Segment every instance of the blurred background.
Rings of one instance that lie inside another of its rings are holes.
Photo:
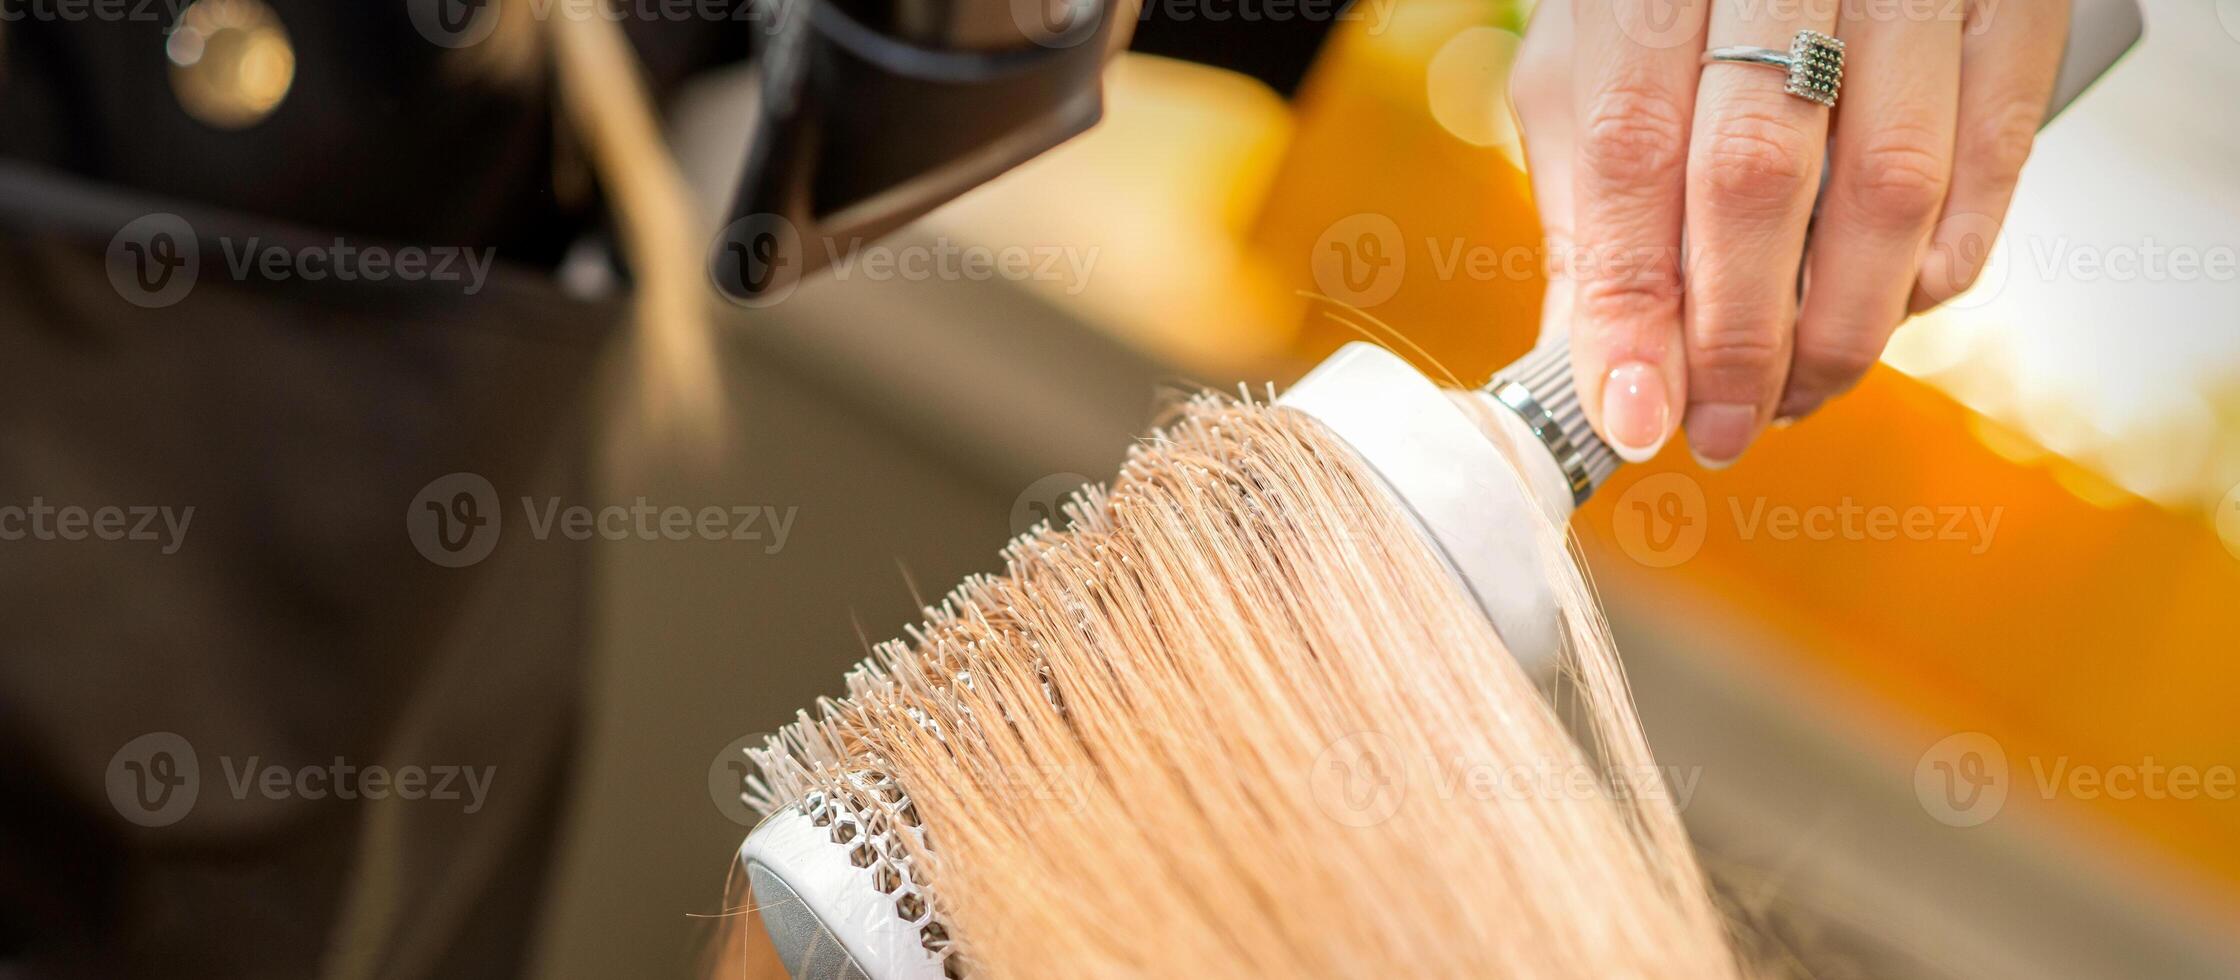
[[[1985,278],[1958,302],[1909,324],[1862,388],[1712,474],[1675,449],[1618,475],[1573,521],[1627,658],[1648,730],[1724,891],[1768,956],[1822,977],[2240,977],[2240,671],[2240,182],[2240,0],[2146,0],[2146,38],[2043,134]],[[581,605],[462,624],[446,643],[553,635],[585,644],[581,719],[544,805],[559,814],[541,895],[495,896],[529,923],[531,973],[549,979],[688,976],[722,908],[734,851],[754,819],[736,797],[743,747],[839,689],[843,670],[967,574],[998,569],[997,550],[1085,482],[1104,479],[1176,391],[1284,385],[1347,340],[1371,338],[1470,385],[1533,345],[1545,258],[1504,84],[1530,6],[1511,0],[1358,0],[1350,7],[1242,2],[1216,23],[1202,5],[1146,2],[1131,50],[1108,66],[1100,126],[856,252],[772,302],[718,306],[716,361],[732,441],[712,462],[644,451],[611,350],[581,372],[607,392],[549,443],[591,462],[581,477],[535,477],[570,501],[760,508],[773,524],[753,542],[639,535],[508,559],[583,578]],[[742,67],[697,75],[667,103],[666,133],[706,214],[725,214],[744,158],[756,80]],[[613,289],[606,265],[575,250],[558,267],[579,294]],[[362,351],[418,371],[412,352],[367,341]],[[477,694],[502,729],[512,691]],[[442,373],[506,370],[477,361],[435,364]]]
[[[1628,468],[1575,519],[1662,760],[1700,778],[1686,812],[1737,905],[1760,912],[1769,944],[1824,977],[2240,976],[2232,926],[2240,907],[2240,728],[2230,720],[2240,622],[2240,241],[2240,130],[2224,92],[2240,81],[2240,4],[2153,0],[2141,46],[2043,134],[1988,274],[1962,301],[1911,324],[1863,388],[1713,474],[1674,448],[1652,465]],[[1108,476],[1164,391],[1284,382],[1362,331],[1473,384],[1533,344],[1541,288],[1538,228],[1502,86],[1525,11],[1499,0],[1396,0],[1333,25],[1294,78],[1278,66],[1229,70],[1162,56],[1156,11],[1108,77],[1102,126],[902,230],[891,246],[1051,250],[1067,258],[1049,274],[976,282],[834,270],[771,308],[739,313],[724,339],[738,427],[750,443],[721,476],[744,498],[800,502],[799,527],[780,555],[633,542],[602,555],[597,726],[543,962],[550,978],[622,975],[691,950],[685,911],[713,911],[726,849],[744,830],[702,791],[702,775],[836,685],[839,671],[965,573],[995,568],[993,549],[1085,479]],[[720,207],[742,90],[715,80],[685,101],[677,136]],[[613,487],[684,494],[679,473],[628,472]],[[2227,788],[2178,791],[2168,774],[2188,770]],[[1363,247],[1390,259],[1370,272],[1344,264]]]

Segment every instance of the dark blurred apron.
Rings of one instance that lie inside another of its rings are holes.
[[[471,536],[476,511],[438,479],[462,471],[487,480],[499,499],[583,499],[593,365],[618,322],[617,308],[565,299],[542,273],[501,268],[471,297],[455,282],[236,281],[220,242],[318,244],[334,237],[266,226],[168,201],[127,199],[49,173],[0,165],[0,508],[0,579],[0,977],[306,978],[521,976],[554,854],[587,629],[585,544],[506,525],[480,561],[442,550]],[[113,238],[137,217],[177,213],[199,238],[200,272],[172,304],[146,310],[125,295],[161,280],[165,266]],[[425,772],[417,800],[373,792],[365,773]],[[410,514],[444,521],[434,561],[414,541]],[[470,769],[488,778],[478,807],[458,775]],[[256,778],[274,772],[315,774],[274,789]],[[355,800],[339,796],[341,766],[356,772]],[[64,524],[60,509],[75,507],[97,523]],[[446,766],[455,799],[433,796]],[[38,507],[49,510],[44,534],[29,523]]]

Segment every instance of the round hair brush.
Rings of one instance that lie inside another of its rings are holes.
[[[968,661],[979,644],[1020,638],[1002,581],[978,579],[960,590],[963,609],[929,610],[929,625],[849,675],[850,700],[892,700],[883,713],[850,713],[847,701],[827,701],[751,755],[758,768],[744,795],[766,815],[738,854],[779,961],[795,980],[931,980],[969,976],[972,951],[957,942],[932,864],[942,832],[922,819],[919,804],[958,786],[906,787],[866,746],[883,738],[879,725],[911,727],[919,741],[1021,762],[1036,739],[1064,741],[1071,723],[1053,664],[1040,658],[1001,695],[978,689],[1007,679],[976,675]],[[1492,702],[1514,708],[1599,626],[1571,559],[1547,537],[1614,472],[1620,460],[1588,425],[1572,377],[1567,337],[1552,337],[1476,391],[1443,389],[1387,350],[1359,342],[1339,350],[1274,403],[1315,420],[1373,477],[1377,514],[1400,522],[1477,609],[1512,659],[1512,683],[1492,677]],[[1547,799],[1515,800],[1457,835],[1516,838],[1477,871],[1525,865],[1516,892],[1596,895],[1595,900],[1526,929],[1533,949],[1508,948],[1483,914],[1434,923],[1386,922],[1376,941],[1464,948],[1414,965],[1414,975],[1739,975],[1673,809],[1640,803],[1661,785],[1637,772],[1607,779],[1616,804],[1596,813],[1562,812]],[[2128,49],[2141,30],[2133,0],[2075,0],[2068,48],[2051,106],[2057,113]],[[1621,674],[1603,636],[1598,653],[1576,658],[1597,756],[1649,768],[1647,744],[1632,721]],[[1392,818],[1376,783],[1357,798],[1360,763],[1390,764],[1386,733],[1357,731],[1333,741],[1312,763],[1343,762],[1336,821],[1357,830]],[[1298,947],[1318,944],[1324,923],[1258,932],[1248,920],[1204,950],[1263,941],[1254,971],[1362,973],[1361,964],[1334,964]],[[1579,758],[1552,720],[1498,712],[1476,722],[1510,729],[1474,750],[1505,749],[1537,761]],[[1059,573],[1060,611],[1082,621],[1030,624],[1053,643],[1096,618],[1084,610],[1108,572],[1101,551]],[[1454,666],[1431,685],[1380,703],[1388,718],[1424,705],[1452,716],[1464,699],[1448,699],[1437,685],[1480,683],[1503,671]],[[1110,973],[1174,974],[1167,947],[1185,948],[1181,936],[1123,936],[1120,957],[1149,956],[1154,967]],[[1092,490],[1070,510],[1079,526],[1104,533],[1115,501]],[[1411,566],[1420,555],[1331,544],[1359,565]],[[1262,485],[1214,505],[1280,508],[1290,503]],[[1014,566],[1062,551],[1031,534],[1012,545]],[[994,725],[1025,731],[1014,744],[968,740],[967,728]],[[1139,694],[1154,702],[1159,687],[1147,673],[1095,692]],[[1226,678],[1197,676],[1196,696],[1219,700]],[[1205,747],[1150,738],[1139,748],[1203,754]],[[1194,838],[1210,854],[1236,841],[1216,831]],[[1168,463],[1202,478],[1225,460]],[[1602,955],[1616,938],[1640,944],[1631,954]],[[1297,508],[1312,513],[1343,505],[1325,498]],[[1403,973],[1403,962],[1378,963],[1369,974]],[[1129,770],[1134,779],[1162,780],[1157,767]],[[1423,870],[1427,877],[1464,872],[1460,865]],[[1336,700],[1356,699],[1357,688],[1336,685]],[[1359,528],[1315,526],[1339,539]],[[1047,962],[1043,972],[1094,973]],[[1417,905],[1416,919],[1453,911]],[[1164,506],[1194,506],[1186,492]],[[1527,902],[1507,912],[1549,912]],[[1560,936],[1591,917],[1595,928]],[[1099,670],[1093,655],[1071,667]],[[1232,530],[1218,519],[1196,530]],[[1095,829],[1126,836],[1125,823]]]
[[[1553,673],[1562,644],[1563,606],[1546,563],[1555,559],[1537,535],[1549,523],[1559,525],[1617,468],[1618,458],[1589,428],[1573,388],[1567,344],[1557,337],[1471,392],[1442,388],[1388,350],[1365,343],[1348,344],[1273,403],[1312,417],[1355,452],[1440,562],[1489,618],[1502,643],[1535,681]],[[795,980],[930,980],[967,974],[921,858],[936,847],[905,787],[886,772],[850,767],[848,736],[803,714],[766,748],[750,751],[761,774],[749,780],[748,799],[769,814],[744,841],[738,856],[780,961]],[[873,668],[848,679],[852,697],[887,680]]]

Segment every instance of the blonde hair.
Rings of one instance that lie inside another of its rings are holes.
[[[1314,420],[1287,409],[1201,397],[1133,453],[1110,490],[1088,489],[1069,506],[1070,527],[1037,529],[1009,546],[1005,574],[968,580],[903,641],[886,643],[847,677],[848,697],[825,702],[757,751],[747,798],[764,810],[852,796],[851,806],[924,832],[889,836],[909,853],[883,856],[932,895],[939,932],[928,937],[959,975],[994,977],[1294,976],[1721,977],[1742,972],[1635,718],[1613,648],[1557,529],[1538,516],[1550,569],[1568,606],[1569,676],[1581,719],[1575,736],[1502,645],[1485,617],[1364,464]],[[1496,792],[1475,793],[1472,773],[1497,774]],[[884,804],[890,779],[908,804]]]
[[[502,0],[494,28],[482,42],[459,51],[467,75],[518,85],[539,77],[548,57],[567,136],[572,137],[606,190],[621,249],[633,275],[634,373],[641,428],[699,456],[721,445],[723,415],[704,260],[710,222],[703,220],[677,162],[664,143],[658,112],[639,61],[619,20],[611,11],[585,12],[570,4],[549,5],[555,15],[540,18],[535,0]],[[555,183],[566,189],[569,173],[555,174]]]

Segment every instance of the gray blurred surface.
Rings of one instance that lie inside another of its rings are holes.
[[[599,541],[589,722],[539,971],[550,979],[688,976],[711,930],[692,915],[717,912],[749,817],[735,794],[741,740],[773,729],[820,696],[837,694],[845,667],[917,618],[918,598],[934,603],[966,573],[999,570],[998,551],[1018,525],[1022,493],[1056,496],[1052,474],[1110,475],[1145,422],[1161,375],[1149,364],[1026,297],[985,284],[928,282],[838,285],[820,281],[769,311],[746,311],[727,324],[723,353],[733,422],[732,445],[708,468],[629,462],[636,454],[610,440],[599,504],[798,507],[784,547],[768,555],[770,541]]]
[[[1683,813],[1715,879],[1774,961],[1791,954],[1817,978],[2199,978],[2240,977],[2240,952],[2226,923],[2215,918],[2213,888],[2109,825],[2092,825],[2079,809],[2036,805],[2019,792],[1981,826],[1953,826],[1939,821],[1917,795],[1916,772],[1924,750],[1952,732],[1863,703],[1856,693],[1835,689],[1771,637],[1742,625],[1703,626],[1717,617],[1678,598],[1605,589],[1606,608],[1660,767],[1694,781]]]

